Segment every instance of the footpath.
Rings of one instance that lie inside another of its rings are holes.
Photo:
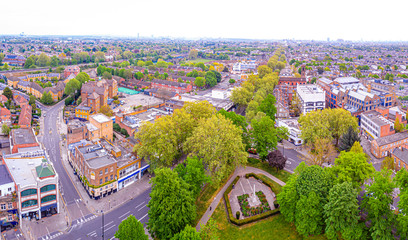
[[[210,218],[213,212],[216,208],[223,197],[223,195],[226,190],[236,177],[239,176],[243,177],[248,173],[262,174],[279,184],[279,185],[284,186],[285,182],[282,181],[274,176],[263,170],[256,168],[246,166],[248,167],[240,167],[235,170],[232,176],[222,188],[216,196],[212,202],[209,207],[203,215],[200,220],[196,227],[197,230],[200,230],[201,226],[206,224]]]

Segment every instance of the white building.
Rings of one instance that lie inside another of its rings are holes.
[[[301,114],[305,114],[312,111],[320,109],[321,110],[325,108],[325,92],[320,86],[313,84],[310,84],[306,85],[297,85],[297,96],[299,97],[301,106]]]
[[[236,73],[254,70],[256,70],[257,66],[256,62],[253,60],[249,61],[238,62],[233,65],[233,72]]]
[[[37,150],[34,155],[30,152],[9,154],[10,155],[4,155],[4,161],[15,183],[18,200],[19,218],[35,218],[39,219],[50,214],[54,214],[59,212],[58,180],[58,176],[53,167],[52,163],[47,158],[44,150],[41,155]]]
[[[289,131],[289,136],[288,141],[292,142],[293,144],[297,146],[302,145],[304,141],[300,138],[301,132],[299,124],[297,119],[296,118],[292,118],[290,119],[278,119],[276,120],[278,128],[279,127],[286,127]]]

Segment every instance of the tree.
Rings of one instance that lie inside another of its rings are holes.
[[[185,144],[187,152],[189,152],[191,156],[196,156],[202,159],[207,171],[207,174],[212,178],[212,184],[217,185],[237,167],[245,163],[247,159],[247,154],[241,139],[242,131],[234,125],[222,115],[216,114],[207,119],[200,119],[198,126],[194,131],[191,137],[188,138]]]
[[[40,101],[44,104],[49,105],[53,103],[53,99],[51,93],[47,92],[44,92],[42,96]]]
[[[391,157],[388,156],[384,158],[381,164],[381,169],[394,170],[395,170],[395,168],[394,159]]]
[[[8,136],[11,129],[10,130],[10,126],[9,128],[6,124],[3,124],[2,127],[2,133]]]
[[[283,139],[287,140],[290,134],[288,128],[284,126],[279,126],[281,127],[277,127],[276,130],[277,134],[277,138],[278,142],[282,142]]]
[[[351,182],[354,188],[359,188],[363,184],[365,180],[369,179],[375,171],[373,165],[367,162],[366,159],[365,153],[356,153],[352,151],[348,152],[343,151],[335,161],[335,166],[332,168],[333,172],[337,176],[337,180],[339,183],[346,182]]]
[[[90,76],[85,72],[80,72],[75,78],[82,84],[83,84],[89,81],[90,80]]]
[[[37,66],[43,67],[49,65],[50,61],[50,59],[45,53],[41,53],[39,57],[38,58],[37,63],[36,61]]]
[[[311,165],[316,165],[321,166],[325,163],[331,163],[336,152],[331,140],[326,138],[318,138],[320,139],[316,139],[314,143],[309,143],[309,149],[308,154],[305,158],[306,162],[310,164]]]
[[[66,84],[64,92],[66,96],[67,95],[75,94],[75,92],[80,90],[81,88],[81,84],[77,79],[73,78],[74,79],[68,80],[70,81]]]
[[[255,147],[261,159],[265,159],[269,152],[270,151],[275,150],[277,145],[277,141],[276,130],[274,126],[274,122],[269,116],[265,116],[258,119],[253,119],[251,124],[252,128],[251,135],[253,139]]]
[[[8,99],[12,99],[13,98],[13,94],[9,87],[5,87],[5,89],[3,91],[3,95],[7,97]]]
[[[260,103],[258,110],[265,113],[268,116],[274,121],[275,121],[275,116],[277,112],[276,105],[275,107],[276,99],[272,94],[268,94],[266,98]]]
[[[290,175],[289,180],[287,181],[285,186],[283,186],[282,191],[277,196],[277,200],[280,206],[280,211],[285,218],[287,222],[293,222],[295,221],[296,209],[296,204],[298,200],[299,196],[296,189],[296,182],[298,175],[297,173]],[[302,162],[299,166],[304,164],[304,162]]]
[[[94,54],[95,60],[95,62],[99,62],[105,60],[105,54],[106,53],[99,51]]]
[[[205,75],[206,84],[210,87],[212,87],[216,85],[217,83],[217,79],[215,74],[214,71],[208,71]]]
[[[134,76],[137,80],[141,80],[144,76],[143,73],[139,72],[136,72],[134,75]]]
[[[363,198],[362,207],[368,214],[368,218],[371,222],[371,226],[369,229],[372,239],[393,239],[394,237],[392,232],[394,223],[395,217],[390,208],[393,202],[393,198],[392,194],[394,190],[395,185],[391,177],[391,171],[385,170],[384,169],[379,172],[375,172],[372,179],[371,184],[366,184],[366,189],[367,195]]]
[[[149,231],[153,238],[164,239],[169,239],[184,229],[186,225],[191,224],[194,220],[196,216],[196,210],[195,201],[191,193],[188,189],[188,185],[184,181],[179,179],[177,173],[168,168],[162,168],[155,171],[156,176],[151,179],[152,189],[150,194],[151,198],[147,206],[149,207],[149,220],[147,224]]]
[[[301,234],[305,236],[312,235],[316,235],[320,234],[323,230],[323,215],[320,197],[312,190],[308,195],[302,195],[296,204],[296,218],[295,222],[296,230]]]
[[[103,79],[110,79],[108,80],[112,79],[112,74],[110,72],[106,71],[105,72],[104,71],[102,75]]]
[[[182,231],[174,235],[171,239],[172,240],[202,240],[199,232],[197,232],[195,228],[194,228],[189,225],[187,225]]]
[[[236,104],[243,107],[247,106],[249,102],[250,102],[253,95],[253,92],[250,92],[247,88],[241,87],[237,88],[234,88],[231,93],[230,99]]]
[[[205,78],[201,77],[196,77],[195,81],[194,82],[195,85],[200,88],[204,87],[206,84]]]
[[[204,166],[201,159],[199,159],[196,157],[188,157],[185,162],[184,164],[179,164],[175,169],[181,179],[182,179],[187,183],[190,185],[189,190],[193,193],[193,197],[197,197],[201,190],[203,185],[208,182],[209,182],[210,179],[206,176]]]
[[[113,114],[113,110],[107,105],[103,105],[105,106],[101,106],[99,112],[100,113],[101,113],[109,117],[112,117],[114,113]]]
[[[403,126],[400,122],[399,118],[396,118],[394,125],[394,128],[396,132],[401,132],[403,130]]]
[[[266,65],[260,65],[257,70],[258,70],[258,76],[261,78],[265,77],[264,76],[273,72],[273,69],[272,69]]]
[[[234,84],[236,82],[235,79],[231,79],[233,78],[229,79],[229,83],[232,84]]]
[[[231,120],[231,121],[234,125],[242,130],[242,140],[246,150],[247,149],[250,147],[250,138],[249,133],[247,129],[248,124],[246,121],[245,117],[241,115],[239,115],[232,111],[230,112],[228,112],[223,109],[222,109],[216,113],[222,115],[227,119]]]
[[[196,59],[198,55],[198,50],[196,49],[192,49],[189,51],[188,58],[194,60],[192,59]]]
[[[31,105],[35,104],[36,97],[34,95],[30,95],[29,100],[29,105]]]
[[[119,224],[118,229],[114,236],[120,240],[134,240],[132,239],[148,240],[148,236],[145,233],[145,231],[142,223],[138,220],[132,215],[130,215],[124,220]]]
[[[137,62],[137,66],[141,67],[145,66],[145,62],[141,60],[138,60]]]
[[[324,207],[324,211],[326,227],[326,234],[329,239],[337,239],[337,233],[341,232],[343,239],[361,239],[356,236],[352,238],[350,233],[357,233],[359,216],[359,206],[357,198],[358,194],[357,190],[353,188],[352,184],[348,182],[343,183],[334,185],[329,191],[328,200],[327,204]]]
[[[339,147],[340,151],[349,151],[355,142],[360,142],[360,138],[358,135],[357,131],[354,130],[353,127],[350,126],[347,132],[342,135],[340,139],[340,145]]]
[[[271,167],[275,167],[277,170],[278,171],[284,169],[287,159],[285,158],[279,150],[275,150],[271,152],[270,152],[267,157],[268,162]]]
[[[212,219],[210,219],[205,226],[201,225],[200,234],[201,239],[204,240],[219,240],[218,231],[216,223],[217,222]]]
[[[308,142],[314,142],[318,138],[323,138],[334,139],[336,142],[335,146],[337,146],[339,138],[351,127],[356,130],[358,126],[357,118],[353,117],[350,112],[344,109],[339,108],[333,109],[328,108],[328,109],[313,111],[301,116],[299,119],[299,123],[301,126],[301,138]]]

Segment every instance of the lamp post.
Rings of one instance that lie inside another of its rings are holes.
[[[102,240],[104,240],[104,215],[103,210],[101,210],[102,216]]]

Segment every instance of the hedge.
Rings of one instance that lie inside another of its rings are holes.
[[[256,179],[261,180],[263,184],[264,184],[271,188],[271,189],[277,196],[281,191],[281,186],[264,175],[260,174],[249,173],[245,175],[246,178],[253,177]]]
[[[237,176],[224,193],[224,200],[226,204],[228,213],[229,220],[234,224],[240,226],[260,220],[261,220],[276,214],[280,212],[279,208],[257,215],[248,218],[242,219],[237,219],[233,216],[230,204],[228,195],[231,191],[232,189],[232,185],[237,184],[235,183],[239,180],[239,176]],[[246,174],[245,177],[254,175],[255,178],[259,179],[259,176],[255,177],[255,174],[251,173],[250,174]],[[273,190],[273,189],[270,184],[266,183],[264,183],[268,186]],[[262,176],[266,178],[266,177],[262,175]],[[262,179],[261,180],[264,182]]]

